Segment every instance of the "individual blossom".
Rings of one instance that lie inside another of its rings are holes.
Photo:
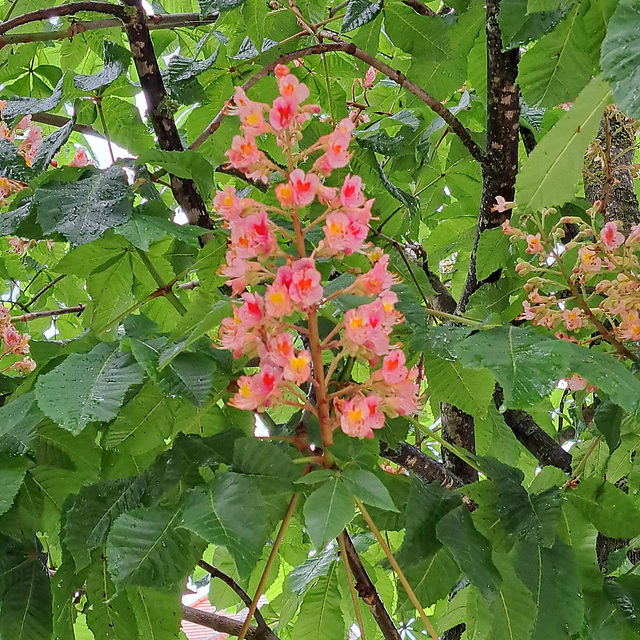
[[[358,276],[353,286],[353,292],[359,295],[377,295],[391,288],[398,278],[388,271],[389,259],[389,254],[383,254],[375,263],[373,267],[367,272]]]
[[[405,365],[406,359],[404,352],[400,349],[395,349],[385,356],[382,363],[381,374],[385,383],[392,385],[407,379],[408,375],[408,370]]]
[[[28,356],[23,358],[23,359],[12,364],[10,368],[16,371],[21,374],[29,373],[35,370],[36,366],[35,361]]]
[[[355,437],[372,439],[374,435],[373,430],[382,428],[384,425],[384,414],[380,411],[379,406],[382,400],[377,395],[371,394],[367,397],[360,395],[356,396],[347,400],[336,399],[334,402],[335,408],[339,418],[341,430],[346,434]]]
[[[535,235],[529,234],[526,235],[527,247],[525,251],[529,254],[536,254],[544,252],[544,248],[541,241],[541,233],[536,233]]]
[[[238,381],[238,390],[228,403],[239,409],[256,410],[270,406],[277,396],[277,389],[281,376],[279,370],[269,365],[265,365],[260,371],[252,376],[242,376]]]
[[[581,269],[585,273],[597,273],[602,269],[603,265],[602,259],[598,255],[596,248],[592,246],[583,246],[578,251]]]
[[[91,163],[89,158],[88,153],[85,147],[80,146],[76,148],[75,153],[72,159],[69,163],[68,166],[80,168],[86,166]]]
[[[307,309],[320,301],[323,295],[323,288],[321,284],[321,275],[315,267],[313,259],[307,258],[303,258],[293,263],[292,268],[291,283],[289,287],[289,293],[294,304],[298,305],[302,309]]]
[[[573,308],[571,309],[564,309],[562,313],[563,322],[565,326],[568,331],[576,331],[584,326],[584,320],[582,311],[578,308]]]
[[[30,336],[27,334],[22,334],[15,329],[12,324],[6,324],[2,331],[2,339],[4,343],[4,347],[3,354],[10,354],[25,355],[29,353],[29,344]]]
[[[244,218],[238,219],[231,229],[231,242],[237,256],[241,258],[253,258],[257,257],[262,258],[269,256],[277,246],[277,239],[271,228],[266,211],[262,210]]]
[[[496,196],[495,201],[496,199],[496,204],[493,205],[491,209],[492,212],[496,212],[503,213],[511,209],[515,208],[516,204],[515,202],[507,201],[504,197],[500,196]]]
[[[308,381],[311,373],[311,366],[310,368],[311,358],[310,353],[306,350],[302,350],[291,356],[284,366],[283,373],[283,377],[297,385],[301,385]]]
[[[308,206],[314,201],[319,182],[318,177],[312,173],[305,174],[301,169],[296,169],[290,173],[290,180],[292,196],[293,201],[299,206]]]
[[[568,389],[572,391],[577,391],[585,389],[589,384],[587,380],[581,376],[574,372],[571,377],[565,379]]]
[[[621,246],[625,241],[624,235],[618,231],[617,223],[613,222],[607,222],[604,226],[600,233],[600,238],[602,243],[607,249],[614,250]]]

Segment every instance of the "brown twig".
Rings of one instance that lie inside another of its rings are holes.
[[[70,119],[62,116],[48,113],[38,113],[31,116],[32,121],[54,126],[61,127],[67,124]],[[85,135],[92,135],[100,138],[104,138],[103,134],[89,125],[75,123],[72,129]]]
[[[88,31],[115,28],[124,28],[123,22],[118,19],[106,19],[102,20],[74,22],[72,26],[54,31],[33,32],[8,35],[0,38],[0,46],[33,42],[47,42],[57,40],[71,39],[76,36]],[[175,14],[148,16],[148,29],[153,30],[205,26],[216,22],[219,16],[217,13],[202,19],[198,13],[179,13]]]
[[[31,298],[25,305],[26,310],[33,304],[47,291],[61,280],[66,277],[66,274],[62,274],[48,283],[43,287],[34,295]]]
[[[127,16],[127,11],[121,6],[105,2],[100,2],[88,0],[34,11],[16,17],[0,24],[0,36],[17,27],[33,22],[43,21],[75,14],[82,11],[100,13],[113,15],[123,21],[125,21]]]
[[[357,58],[377,69],[405,89],[420,99],[436,113],[441,116],[458,136],[473,158],[483,166],[487,163],[485,154],[473,139],[467,129],[462,124],[448,109],[419,86],[406,78],[403,74],[357,47],[352,43],[345,42],[338,35],[322,31],[316,35],[334,42],[318,44],[285,54],[264,67],[242,85],[242,89],[246,91],[252,87],[260,80],[272,72],[277,64],[286,64],[293,60],[307,56],[339,51]],[[227,114],[224,107],[191,145],[189,149],[197,149],[217,130]]]
[[[251,606],[252,599],[244,589],[230,576],[226,574],[204,560],[200,559],[197,564],[211,575],[211,576],[220,580],[226,584],[237,594],[247,607]],[[254,613],[258,627],[267,629],[269,628],[258,608]]]
[[[41,318],[58,316],[68,314],[75,314],[80,315],[85,309],[87,305],[81,304],[73,307],[65,307],[57,309],[21,314],[23,315],[12,317],[12,322],[16,323],[23,322],[27,322]]]

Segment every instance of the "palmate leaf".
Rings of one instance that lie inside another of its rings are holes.
[[[27,97],[22,97],[9,100],[3,110],[3,118],[7,120],[14,117],[19,116],[41,113],[53,110],[58,105],[62,98],[64,77],[59,80],[50,97],[38,99]]]
[[[128,390],[133,386],[141,383],[143,378],[142,370],[130,354],[118,351],[117,346],[100,343],[87,354],[73,354],[57,367],[48,373],[39,377],[36,387],[36,395],[40,409],[62,427],[75,434],[81,432],[90,421],[109,421],[115,418]]]
[[[127,595],[126,591],[116,592],[115,586],[108,573],[106,559],[103,552],[102,554],[96,554],[96,559],[92,564],[86,578],[86,589],[87,605],[86,609],[87,623],[94,636],[95,640],[135,640],[139,637],[135,616]]]
[[[181,525],[213,544],[225,546],[233,558],[239,573],[243,576],[249,575],[261,556],[266,538],[263,501],[253,482],[243,475],[230,472],[217,476],[205,486],[194,489],[188,499]]]
[[[36,190],[33,199],[37,220],[45,234],[60,233],[74,245],[85,244],[97,239],[110,228],[127,221],[133,213],[132,202],[132,192],[123,169],[113,164],[108,170],[86,172],[82,179],[77,182],[62,182],[52,181]]]
[[[34,173],[44,172],[48,167],[53,158],[67,141],[72,131],[75,124],[74,120],[70,119],[67,123],[52,133],[44,139],[35,156],[31,164],[31,168]]]
[[[321,638],[343,638],[345,631],[345,624],[340,607],[340,594],[338,586],[337,564],[333,564],[326,575],[319,578],[316,584],[308,591],[303,600],[298,618],[292,629],[291,636],[292,640],[317,640]]]
[[[306,526],[314,546],[319,548],[324,546],[331,540],[340,534],[353,517],[354,513],[354,502],[350,493],[342,482],[335,476],[321,487],[317,489],[306,499],[303,510]]]
[[[127,586],[137,586],[163,588],[168,588],[185,579],[194,562],[190,548],[191,534],[179,527],[181,511],[158,508],[138,509],[120,515],[115,521],[108,536],[106,549],[109,572],[118,589]]]
[[[495,384],[493,376],[485,368],[478,371],[466,369],[457,361],[453,362],[435,357],[425,359],[426,374],[429,380],[429,389],[433,400],[450,402],[459,409],[471,415],[482,418],[486,415],[488,406],[492,400]]]
[[[371,21],[379,14],[382,9],[382,0],[376,0],[374,3],[367,0],[350,0],[347,6],[344,19],[340,28],[340,33],[346,33],[364,25]]]
[[[600,63],[605,79],[610,83],[614,97],[618,107],[632,117],[636,118],[640,117],[640,95],[637,90],[640,83],[640,44],[637,38],[638,31],[640,27],[640,6],[631,0],[622,0],[618,5],[609,23],[607,34],[602,45],[602,51]]]
[[[543,548],[536,545],[524,542],[519,543],[514,550],[514,566],[517,574],[532,595],[535,615],[528,614],[535,620],[532,640],[537,640],[570,638],[579,630],[583,622],[584,602],[580,592],[580,583],[573,549],[558,539],[551,548]]]
[[[10,509],[25,477],[27,466],[27,462],[26,458],[22,456],[10,455],[6,453],[0,453],[0,516]]]
[[[0,601],[2,605],[0,612],[0,637],[18,640],[39,640],[50,637],[52,630],[52,598],[47,569],[47,558],[39,544],[36,549],[19,543],[3,535],[0,535]]]
[[[23,454],[32,449],[36,436],[36,426],[45,418],[36,403],[35,393],[29,392],[0,407],[0,452],[16,455]]]
[[[585,150],[596,134],[605,107],[610,101],[610,90],[606,83],[598,78],[589,83],[582,91],[571,108],[535,148],[524,162],[516,180],[516,197],[519,207],[534,210],[563,204],[573,198],[583,167]]]
[[[108,532],[114,520],[123,513],[139,506],[146,484],[142,478],[130,478],[108,480],[83,488],[65,504],[64,542],[73,557],[76,569],[80,570],[90,563],[90,552],[105,544]]]
[[[74,83],[77,88],[86,92],[92,92],[97,90],[110,84],[126,71],[131,57],[129,52],[115,43],[105,40],[103,44],[103,54],[104,66],[102,70],[95,74],[91,75],[76,75],[74,78]]]

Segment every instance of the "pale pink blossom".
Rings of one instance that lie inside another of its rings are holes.
[[[293,272],[289,291],[292,301],[304,310],[316,304],[322,299],[323,293],[323,288],[321,284],[321,274],[316,270],[313,259],[307,258],[303,258],[293,263],[292,268]]]
[[[396,276],[388,271],[389,257],[388,253],[383,255],[368,272],[358,276],[354,284],[354,293],[365,295],[375,295],[379,294],[383,291],[390,289],[393,284],[398,280]]]
[[[624,235],[618,231],[617,223],[613,222],[607,222],[604,226],[600,233],[600,238],[603,245],[608,249],[615,250],[623,244],[625,240]]]
[[[596,273],[602,269],[603,264],[601,259],[598,255],[597,250],[591,246],[583,246],[577,251],[580,259],[582,271],[585,273],[595,272]]]
[[[564,309],[562,313],[563,320],[565,326],[568,331],[576,331],[584,326],[584,317],[581,309],[575,308],[569,309]]]
[[[406,379],[408,375],[408,370],[405,364],[406,360],[404,352],[400,349],[395,349],[383,358],[382,367],[382,379],[388,384],[393,385]]]
[[[86,148],[81,146],[76,148],[74,156],[70,162],[69,162],[68,166],[81,168],[90,164],[90,160]]]
[[[535,254],[544,252],[544,248],[541,241],[541,235],[542,234],[538,233],[534,235],[526,234],[527,247],[525,251],[529,254]]]
[[[299,206],[308,206],[314,201],[317,188],[319,184],[318,176],[313,173],[304,173],[301,169],[296,169],[290,173],[290,180],[292,191],[293,201]]]
[[[16,362],[12,366],[11,364],[11,369],[15,370],[20,373],[23,374],[29,373],[35,370],[37,364],[28,356],[27,356],[21,360]]]
[[[345,178],[342,188],[340,189],[339,198],[341,204],[345,207],[359,207],[364,203],[365,199],[362,190],[362,179],[358,175],[351,176],[349,173]]]

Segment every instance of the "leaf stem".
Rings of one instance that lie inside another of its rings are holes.
[[[136,250],[141,260],[159,287],[163,292],[168,301],[173,305],[180,315],[185,315],[187,310],[172,290],[170,285],[165,284],[161,276],[154,266],[145,252],[136,247]]]
[[[261,577],[253,599],[250,606],[245,620],[238,635],[238,640],[245,640],[246,635],[257,608],[258,602],[263,592],[271,568],[276,557],[285,532],[291,518],[300,494],[295,493],[292,497],[275,540],[264,570]]]
[[[385,554],[394,571],[398,577],[412,603],[416,608],[422,621],[433,640],[439,640],[438,635],[417,598],[391,551],[388,545],[384,539],[360,499],[354,496],[355,501],[361,513]]]

